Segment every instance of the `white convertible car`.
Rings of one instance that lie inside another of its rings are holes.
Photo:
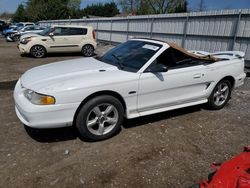
[[[230,98],[232,89],[243,84],[245,79],[244,66],[244,53],[231,51],[215,53],[210,54],[206,52],[196,51],[189,52],[175,45],[159,41],[148,39],[132,39],[112,49],[102,56],[94,58],[84,58],[64,61],[45,65],[34,68],[26,72],[19,80],[16,85],[14,93],[16,114],[25,125],[35,128],[54,128],[75,125],[81,135],[85,138],[93,140],[100,140],[108,138],[114,135],[120,129],[124,116],[128,119],[199,104],[207,103],[210,108],[215,110],[223,108]]]

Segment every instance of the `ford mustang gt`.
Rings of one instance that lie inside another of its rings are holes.
[[[244,72],[244,52],[230,51],[211,53],[200,51],[187,51],[174,44],[164,42],[150,39],[132,39],[115,47],[102,56],[98,57],[85,58],[63,61],[45,65],[34,68],[23,74],[16,85],[14,93],[15,105],[16,113],[22,123],[30,127],[37,128],[55,128],[75,125],[82,137],[95,141],[105,139],[114,135],[121,127],[124,118],[133,118],[189,106],[207,103],[210,108],[217,110],[223,108],[229,101],[232,89],[237,87],[243,84],[246,75]]]

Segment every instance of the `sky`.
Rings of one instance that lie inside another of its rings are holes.
[[[206,9],[210,10],[227,9],[239,9],[250,8],[250,0],[205,0],[205,5]],[[0,0],[0,14],[6,11],[11,13],[15,12],[16,9],[19,4],[25,2],[25,0]],[[85,6],[93,4],[98,3],[102,3],[111,1],[113,0],[82,0],[81,7],[82,8],[87,7]],[[192,10],[197,9],[200,0],[188,0],[188,4],[190,9]]]

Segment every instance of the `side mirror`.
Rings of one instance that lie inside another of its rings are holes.
[[[146,71],[147,72],[157,73],[162,72],[167,72],[168,70],[166,66],[162,64],[153,64],[149,66]]]
[[[54,33],[52,32],[48,34],[50,35],[48,36],[53,37],[54,35]]]

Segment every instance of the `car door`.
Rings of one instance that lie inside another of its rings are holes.
[[[71,49],[75,51],[80,51],[82,46],[81,45],[85,39],[86,38],[87,30],[86,28],[79,28],[71,27],[73,28],[69,28],[69,42],[71,43],[69,43],[72,47]]]
[[[205,99],[206,95],[206,89],[208,86],[207,67],[203,64],[199,64],[199,61],[197,64],[193,64],[188,66],[184,65],[185,66],[169,66],[169,70],[166,72],[147,72],[141,73],[139,82],[138,105],[138,111],[142,113],[148,111],[182,104],[186,103],[193,102]],[[168,56],[167,61],[171,61]],[[153,63],[157,63],[157,59],[156,61]]]
[[[69,31],[68,27],[55,27],[52,35],[49,36],[44,39],[42,39],[46,44],[48,46],[48,50],[51,52],[70,52],[71,46],[71,45],[69,41]]]

